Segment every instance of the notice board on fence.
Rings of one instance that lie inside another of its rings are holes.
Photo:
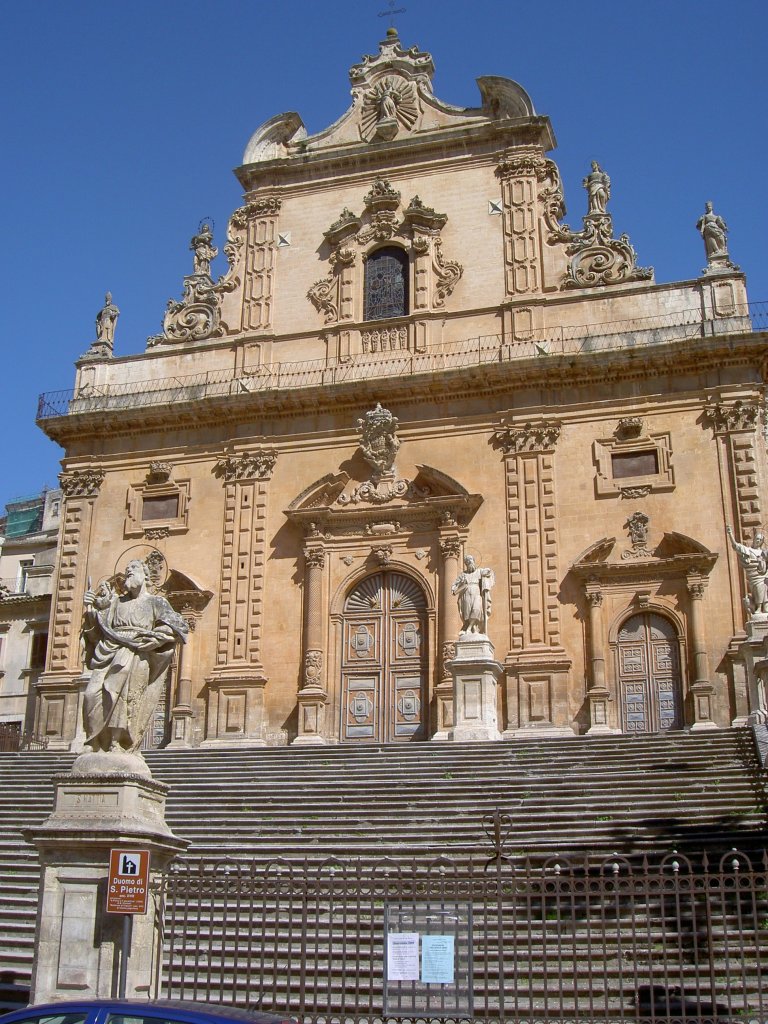
[[[417,903],[388,902],[385,907],[384,974],[384,1016],[471,1017],[473,1012],[472,993],[473,952],[472,947],[472,910],[470,902],[435,902]]]

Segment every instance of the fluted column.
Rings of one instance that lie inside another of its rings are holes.
[[[687,587],[690,599],[689,608],[689,639],[692,652],[693,670],[693,681],[691,685],[694,719],[691,729],[698,731],[717,727],[712,718],[712,698],[714,687],[709,679],[709,667],[706,647],[705,624],[703,601],[707,580],[697,573],[690,573],[687,578]]]
[[[314,543],[306,547],[304,553],[304,604],[302,680],[298,696],[298,735],[293,742],[298,745],[321,744],[325,742],[323,734],[325,706],[328,698],[324,675],[323,580],[327,553],[322,545]]]
[[[448,732],[455,725],[453,681],[449,666],[456,653],[455,643],[459,630],[456,599],[451,592],[451,588],[458,575],[462,544],[460,536],[456,533],[443,535],[440,540],[440,551],[442,558],[440,580],[440,599],[438,609],[438,636],[440,655],[440,678],[435,688],[435,711],[436,721],[432,739],[443,740],[448,739]]]
[[[174,748],[184,748],[192,746],[191,728],[193,715],[191,702],[193,654],[195,643],[195,633],[199,617],[197,613],[182,613],[189,630],[185,644],[181,644],[179,650],[179,660],[178,679],[175,702],[171,712],[171,736],[168,746]]]
[[[611,733],[615,731],[608,724],[608,704],[610,693],[606,685],[605,659],[604,655],[602,610],[603,594],[598,581],[590,580],[585,586],[588,611],[587,652],[588,668],[588,681],[587,698],[589,705],[590,723],[589,734]]]

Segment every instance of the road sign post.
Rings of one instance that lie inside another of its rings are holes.
[[[118,988],[118,998],[125,998],[128,961],[130,953],[132,930],[132,919],[134,914],[146,914],[147,910],[149,882],[150,850],[139,850],[111,849],[110,854],[106,912],[123,915],[122,944]]]

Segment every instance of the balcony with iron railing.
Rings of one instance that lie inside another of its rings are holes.
[[[79,388],[40,394],[37,420],[102,412],[137,409],[247,394],[267,394],[309,388],[320,388],[378,379],[407,378],[465,369],[534,360],[569,358],[612,352],[663,348],[695,340],[753,333],[768,330],[768,301],[735,307],[725,316],[711,316],[699,308],[650,317],[571,327],[558,326],[527,332],[523,338],[511,341],[496,333],[444,344],[419,352],[400,349],[356,354],[344,360],[312,360],[296,362],[278,362],[233,370],[228,369],[125,383],[89,384]]]

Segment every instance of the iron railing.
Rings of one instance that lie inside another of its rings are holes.
[[[742,1021],[763,1024],[768,1018],[768,963],[763,963],[768,941],[768,855],[732,851],[723,856],[693,858],[674,853],[636,859],[615,854],[594,858],[508,858],[499,847],[490,861],[459,863],[443,857],[428,863],[369,862],[337,860],[249,864],[233,861],[181,863],[169,871],[160,894],[162,923],[156,982],[157,994],[184,999],[212,999],[295,1016],[308,1023],[427,1019],[526,1022]],[[425,935],[441,938],[451,979],[429,984],[418,975],[425,965],[417,960],[412,980],[394,981],[386,937],[416,933],[424,957]]]
[[[48,745],[48,738],[40,736],[30,731],[24,731],[21,727],[21,723],[6,723],[0,723],[0,752],[16,752],[26,750],[45,750]]]
[[[507,341],[497,334],[439,345],[423,353],[399,349],[358,354],[344,361],[322,360],[274,363],[235,370],[224,370],[128,383],[86,384],[77,391],[67,390],[44,393],[39,397],[37,419],[42,420],[54,417],[164,405],[252,393],[264,394],[301,388],[324,387],[366,380],[424,375],[511,362],[573,356],[622,349],[645,348],[701,338],[768,329],[768,303],[752,303],[747,306],[735,306],[729,316],[708,317],[699,307],[658,316],[583,326],[555,327],[529,331],[519,340]]]

